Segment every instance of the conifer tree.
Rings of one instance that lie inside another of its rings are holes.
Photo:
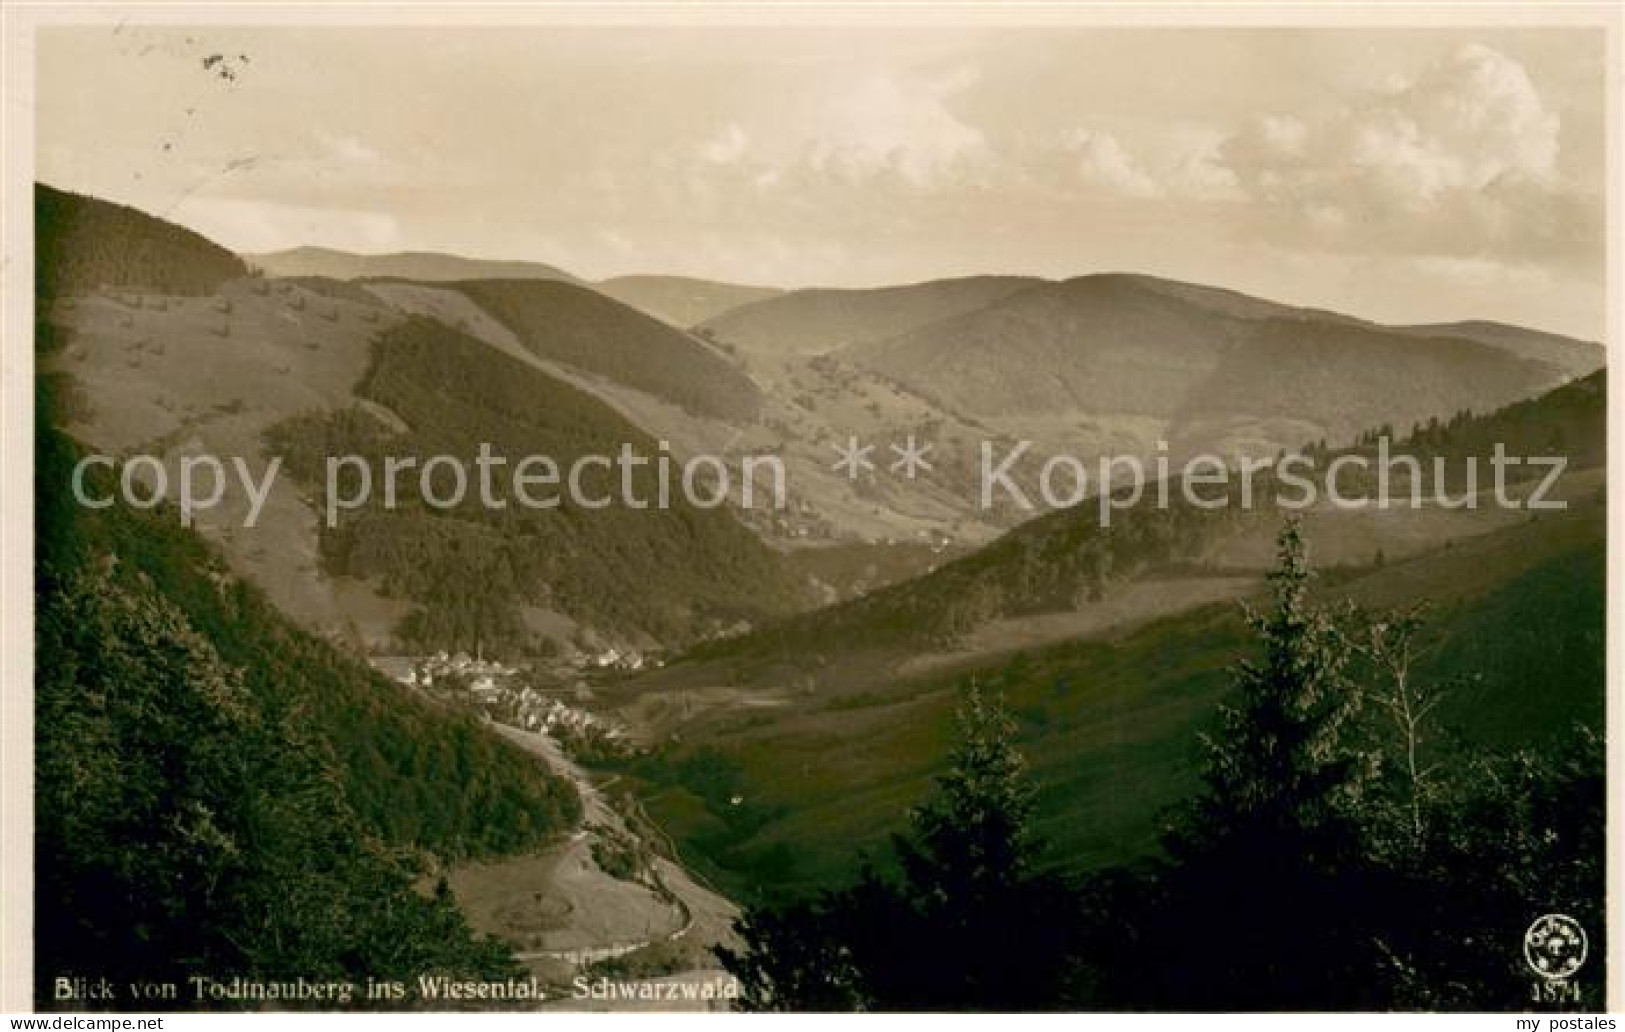
[[[1278,534],[1278,566],[1270,575],[1272,605],[1266,612],[1247,611],[1247,621],[1262,648],[1262,657],[1241,661],[1232,673],[1233,699],[1221,706],[1219,732],[1204,736],[1206,791],[1199,802],[1195,830],[1201,835],[1220,837],[1247,828],[1301,836],[1304,847],[1342,826],[1370,776],[1366,763],[1346,741],[1362,699],[1344,674],[1353,652],[1334,614],[1309,602],[1310,573],[1299,522],[1293,519]]]
[[[1024,777],[1025,760],[1014,744],[1015,724],[1001,699],[987,697],[973,681],[957,714],[958,735],[946,771],[937,778],[937,796],[911,813],[912,839],[898,839],[897,846],[910,889],[922,901],[953,899],[960,905],[997,896],[1028,875],[1035,861],[1030,821],[1034,804],[1033,788]]]
[[[1374,970],[1373,943],[1363,932],[1358,909],[1364,887],[1359,813],[1372,762],[1352,745],[1360,696],[1344,674],[1353,650],[1336,616],[1309,599],[1310,576],[1300,526],[1292,520],[1278,537],[1278,566],[1270,577],[1272,600],[1268,610],[1246,613],[1259,653],[1233,669],[1231,700],[1221,707],[1215,732],[1205,736],[1204,790],[1164,840],[1170,859],[1160,881],[1160,894],[1142,932],[1160,954],[1155,971],[1138,964],[1142,992],[1198,1009],[1321,1008],[1363,1000],[1362,974]]]
[[[1016,726],[1004,704],[972,683],[957,714],[957,738],[934,797],[910,814],[910,832],[893,840],[902,876],[893,880],[868,865],[851,887],[783,908],[751,909],[737,927],[747,946],[745,953],[719,950],[724,965],[742,981],[746,1009],[983,1010],[1031,1010],[1065,1007],[1079,968],[1077,942],[1083,925],[1075,913],[1077,894],[1064,880],[1039,869],[1040,843],[1030,828],[1035,801],[1015,739]]]

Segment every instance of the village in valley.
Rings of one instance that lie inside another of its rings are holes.
[[[625,754],[633,748],[626,729],[581,706],[595,692],[589,681],[642,671],[661,665],[661,661],[633,650],[610,646],[546,663],[517,664],[446,650],[419,656],[373,656],[373,666],[395,681],[445,703],[472,708],[493,722],[552,737],[573,754],[586,747],[599,754]]]

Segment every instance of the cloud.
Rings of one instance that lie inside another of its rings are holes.
[[[1474,254],[1556,253],[1584,248],[1593,229],[1583,200],[1558,171],[1561,116],[1545,104],[1525,68],[1508,56],[1479,44],[1467,44],[1417,74],[1314,120],[1260,115],[1223,145],[1222,160],[1243,190],[1279,220],[1276,229],[1305,228],[1323,245],[1396,250],[1403,253]]]
[[[879,68],[856,70],[839,87],[822,91],[801,115],[808,132],[797,157],[804,171],[852,186],[876,179],[893,178],[915,188],[933,188],[958,181],[991,159],[985,135],[952,112],[951,101],[978,81],[980,74],[972,65],[961,65],[944,72],[903,73]]]
[[[707,219],[738,229],[755,224],[781,232],[837,217],[893,237],[959,220],[990,196],[1010,218],[1098,219],[1109,204],[1118,226],[1147,226],[1168,218],[1225,235],[1311,250],[1394,256],[1432,255],[1595,265],[1601,252],[1598,201],[1566,179],[1559,165],[1563,120],[1519,62],[1487,46],[1465,43],[1415,72],[1384,77],[1381,86],[1344,95],[1340,105],[1204,122],[1089,118],[1036,131],[990,119],[982,68],[971,62],[900,65],[845,58],[757,103],[738,103],[695,135],[655,155],[602,190],[607,209],[618,196],[665,208],[697,227]],[[636,176],[650,167],[660,174],[653,188]]]
[[[1163,188],[1154,178],[1139,167],[1113,135],[1101,131],[1079,130],[1071,134],[1065,146],[1067,151],[1075,157],[1077,173],[1088,184],[1105,187],[1130,197],[1141,198],[1154,198],[1163,194]]]
[[[1460,47],[1450,59],[1428,70],[1414,85],[1400,93],[1402,126],[1422,148],[1421,158],[1436,165],[1448,185],[1483,188],[1502,178],[1549,184],[1554,182],[1560,124],[1558,114],[1547,110],[1525,69],[1512,59],[1481,45],[1471,44]]]
[[[700,145],[698,152],[703,161],[716,165],[728,165],[738,161],[746,154],[749,144],[748,134],[736,123],[729,123]]]
[[[1165,190],[1173,196],[1200,201],[1234,201],[1245,197],[1236,173],[1223,162],[1224,134],[1205,127],[1183,127],[1168,134],[1168,152],[1159,167]]]
[[[833,219],[861,232],[912,231],[953,217],[966,191],[1011,187],[1009,160],[998,157],[986,134],[954,111],[955,102],[979,81],[980,72],[971,64],[900,67],[843,59],[818,77],[787,80],[786,89],[757,104],[742,102],[693,137],[651,153],[637,167],[600,171],[589,185],[601,207],[617,211],[617,199],[632,198],[638,208],[657,207],[696,233],[720,226],[729,238],[761,241],[781,235],[829,230]]]
[[[699,143],[657,156],[654,164],[671,168],[695,196],[737,200],[741,191],[799,196],[828,191],[899,188],[926,193],[959,184],[987,167],[993,158],[984,134],[952,113],[952,100],[977,82],[979,72],[968,64],[937,71],[844,63],[829,74],[778,98],[772,113],[751,123],[749,130],[733,119],[715,128]]]

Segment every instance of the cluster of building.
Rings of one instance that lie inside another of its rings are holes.
[[[552,694],[532,686],[517,667],[443,651],[425,657],[373,657],[375,667],[401,684],[426,690],[466,690],[482,710],[498,722],[540,733],[559,731],[599,735],[606,739],[620,738],[623,731],[584,710],[566,705]],[[626,654],[610,649],[589,660],[595,665],[639,669],[645,664],[645,658],[635,653]]]
[[[490,693],[500,691],[508,679],[518,672],[517,668],[505,665],[497,661],[470,657],[462,651],[452,655],[443,650],[430,656],[419,658],[402,671],[390,673],[398,680],[410,686],[426,688],[445,687],[457,683],[476,693]]]
[[[601,669],[612,669],[634,671],[650,667],[656,667],[660,665],[659,661],[643,655],[631,649],[623,650],[613,647],[609,647],[597,653],[589,653],[586,657],[586,664]]]
[[[497,704],[500,714],[493,712],[493,718],[526,730],[543,733],[565,731],[583,734],[594,732],[608,739],[621,737],[621,730],[585,710],[569,706],[549,695],[530,686],[520,688],[506,690]]]

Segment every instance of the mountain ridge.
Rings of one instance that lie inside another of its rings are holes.
[[[745,305],[781,296],[786,292],[779,287],[744,284],[695,277],[652,274],[632,274],[599,280],[593,284],[594,289],[645,313],[684,329],[696,326]]]
[[[1483,410],[1526,398],[1602,367],[1603,350],[1553,342],[1549,335],[1513,328],[1455,336],[1393,328],[1350,316],[1288,306],[1226,290],[1130,274],[1096,274],[1026,287],[976,309],[918,326],[903,334],[842,347],[838,354],[973,418],[1030,421],[1038,415],[1151,419],[1166,421],[1162,437],[1183,447],[1227,445],[1268,453],[1316,439],[1339,441],[1368,426],[1408,424],[1468,407]]]
[[[695,329],[703,335],[744,349],[785,353],[818,353],[895,334],[908,327],[976,309],[998,298],[1043,281],[1033,277],[986,274],[872,288],[802,288],[731,310]],[[797,320],[811,320],[812,326],[784,326]]]
[[[562,281],[582,285],[582,280],[555,266],[529,260],[487,259],[443,252],[419,250],[365,253],[311,245],[278,251],[243,255],[244,260],[267,275],[280,278],[313,276],[342,280],[377,278],[397,278],[433,282],[451,282],[468,279],[533,279]]]

